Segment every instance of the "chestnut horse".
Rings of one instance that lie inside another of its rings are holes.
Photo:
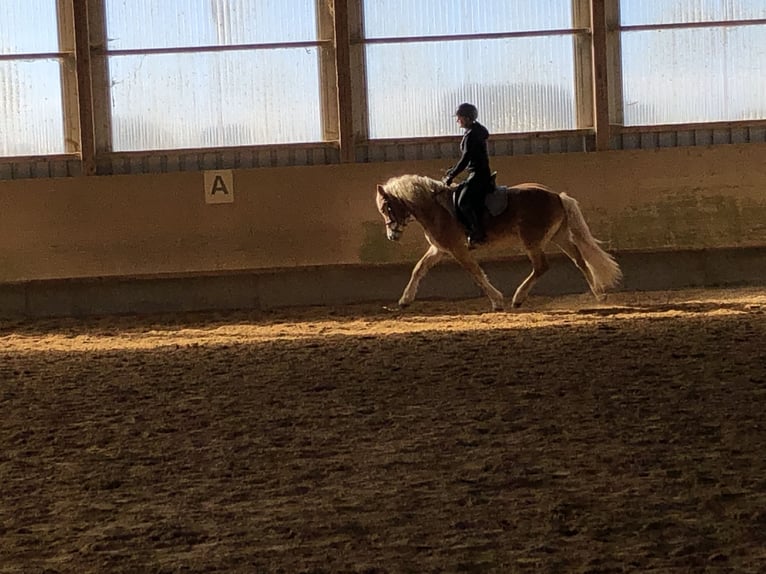
[[[598,240],[593,237],[576,200],[564,193],[558,193],[538,183],[525,183],[510,187],[497,186],[493,193],[488,194],[483,217],[489,245],[505,239],[519,239],[532,263],[532,271],[514,292],[512,307],[519,307],[526,299],[532,287],[549,267],[544,250],[549,242],[553,242],[570,258],[583,274],[597,300],[602,300],[606,289],[613,287],[621,280],[622,273],[615,259],[601,248]],[[465,230],[456,217],[453,196],[454,188],[432,178],[416,175],[402,175],[377,186],[376,204],[385,221],[387,238],[396,242],[412,218],[420,223],[430,246],[416,265],[398,303],[402,307],[409,305],[415,298],[419,284],[428,271],[447,254],[452,255],[469,274],[490,300],[493,310],[502,310],[504,305],[503,294],[492,285],[466,245]]]

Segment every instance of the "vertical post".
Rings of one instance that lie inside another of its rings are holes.
[[[347,163],[355,161],[355,142],[353,124],[353,98],[351,66],[349,22],[349,14],[348,3],[356,0],[334,0],[335,60],[336,58],[338,124],[341,162]]]
[[[350,93],[346,96],[352,109],[346,111],[349,117],[347,126],[353,138],[354,153],[359,154],[361,144],[366,144],[369,138],[369,110],[368,103],[364,37],[365,38],[363,10],[364,0],[345,0],[347,7],[347,27],[348,66],[349,74],[348,89]]]
[[[596,137],[596,151],[608,150],[610,145],[609,93],[606,16],[605,0],[591,0],[591,21],[593,65],[593,89],[595,117],[594,125]]]
[[[320,103],[321,107],[322,137],[324,141],[340,141],[338,113],[337,76],[338,72],[337,68],[335,39],[334,8],[332,0],[316,0],[316,9],[318,17],[319,47]]]
[[[93,176],[96,172],[96,163],[95,158],[96,152],[94,122],[89,29],[87,0],[73,0],[74,28],[77,84],[78,92],[79,114],[80,150],[83,174]]]
[[[581,129],[592,129],[595,124],[594,116],[593,71],[592,34],[577,33],[573,38],[574,58],[574,71],[576,112],[576,128]],[[590,0],[572,0],[573,26],[578,29],[591,29]],[[592,146],[587,145],[586,149]]]
[[[86,5],[87,27],[89,42],[90,65],[89,70],[92,89],[91,94],[92,116],[94,124],[96,153],[101,154],[112,151],[113,131],[110,97],[108,61],[105,0],[75,0]]]
[[[64,149],[67,154],[80,154],[81,148],[77,72],[76,67],[77,61],[76,57],[74,17],[71,0],[57,0],[56,4],[59,42],[58,50],[65,53],[61,61],[61,84],[63,115],[62,119],[64,130]]]
[[[622,67],[620,0],[607,0],[605,13],[606,19],[607,47],[607,63],[609,72],[608,83],[610,112],[609,116],[612,136],[619,131],[618,126],[624,125],[624,107],[623,100]]]

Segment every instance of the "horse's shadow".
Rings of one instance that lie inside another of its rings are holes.
[[[528,307],[517,309],[506,309],[506,313],[516,315],[537,315],[541,314],[555,316],[573,315],[606,317],[622,315],[644,315],[677,312],[687,314],[701,314],[719,311],[729,311],[749,313],[766,313],[766,305],[745,302],[701,301],[632,304],[610,304],[606,302],[599,304],[580,307],[552,308],[547,304],[536,306],[532,297]],[[490,313],[481,304],[481,300],[461,302],[461,308],[456,312],[452,301],[453,309],[448,309],[449,304],[443,301],[426,299],[406,308],[383,305],[381,309],[390,316],[442,316],[446,315],[463,316],[482,315]]]

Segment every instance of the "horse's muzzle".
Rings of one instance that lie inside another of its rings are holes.
[[[402,231],[399,229],[395,229],[387,228],[386,233],[388,240],[393,241],[398,241],[402,235]]]

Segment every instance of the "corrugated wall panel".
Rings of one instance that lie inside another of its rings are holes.
[[[114,151],[153,150],[198,147],[216,147],[322,141],[318,47],[310,46],[193,53],[108,55],[113,142]],[[106,15],[110,50],[133,50],[236,45],[260,43],[317,42],[316,0],[139,0],[128,2],[108,0]]]
[[[369,114],[369,137],[374,138],[439,136],[460,133],[452,113],[457,105],[464,101],[472,102],[479,108],[480,120],[493,133],[566,130],[576,128],[572,38],[566,35],[546,38],[527,38],[403,44],[395,45],[370,45],[366,50]]]
[[[315,0],[172,0],[105,0],[109,50],[210,46],[298,41],[313,41],[316,37],[317,24],[315,10]]]
[[[61,60],[57,58],[0,61],[0,156],[37,155],[59,154],[65,152],[61,87]],[[59,51],[56,0],[2,0],[2,16],[0,20],[0,54],[39,54]]]
[[[480,0],[417,0],[364,0],[363,7],[365,38],[387,38],[444,35],[497,33],[565,29],[571,27],[572,17],[572,0]]]
[[[766,18],[766,3],[761,0],[620,0],[620,16],[622,25],[646,25],[697,22],[726,21],[742,19],[759,19]]]
[[[729,28],[665,30],[626,32],[622,34],[624,112],[626,125],[640,125],[748,120],[766,118],[766,44],[766,26],[740,26]]]
[[[387,43],[366,45],[365,54],[369,115],[369,137],[373,139],[435,136],[461,133],[451,114],[460,102],[469,101],[479,108],[480,120],[494,133],[575,129],[577,123],[574,89],[574,41],[571,33],[536,37],[395,43],[395,38],[443,35],[501,33],[572,29],[572,0],[519,1],[489,0],[479,3],[467,0],[425,0],[415,3],[398,0],[364,0],[364,38],[387,39]]]
[[[2,0],[2,16],[0,20],[0,54],[39,53],[54,52],[59,50],[57,15],[57,0]]]

